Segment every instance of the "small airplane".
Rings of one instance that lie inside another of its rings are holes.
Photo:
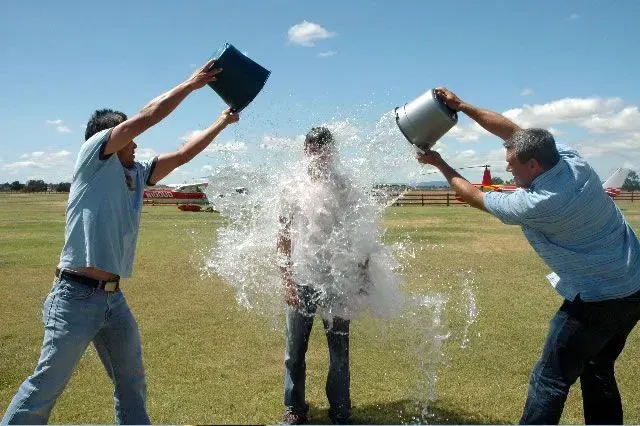
[[[151,187],[144,190],[143,197],[143,202],[147,204],[156,205],[176,205],[181,211],[200,211],[203,207],[211,205],[204,191],[209,182],[199,182],[188,184],[170,184],[165,187]]]
[[[177,205],[178,209],[185,211],[215,211],[215,207],[205,193],[208,183],[207,181],[187,184],[168,184],[163,187],[151,187],[144,190],[143,197],[143,202],[147,204],[156,205]],[[243,187],[235,187],[232,193],[239,194],[247,194],[247,188]],[[220,194],[216,197],[224,198],[224,194]]]

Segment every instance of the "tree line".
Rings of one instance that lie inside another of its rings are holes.
[[[0,184],[0,192],[23,192],[27,193],[40,192],[69,192],[71,184],[69,182],[51,183],[45,183],[43,179],[34,180],[29,180],[24,184],[18,181],[4,183]]]
[[[28,193],[33,192],[69,192],[71,184],[69,182],[51,183],[46,183],[41,179],[39,180],[29,180],[24,184],[18,181],[10,182],[0,184],[0,192],[24,192]],[[621,189],[625,191],[640,191],[640,177],[635,171],[631,171]],[[496,185],[507,184],[514,184],[512,180],[504,181],[498,177],[492,177],[492,184]],[[388,185],[380,185],[384,187]]]

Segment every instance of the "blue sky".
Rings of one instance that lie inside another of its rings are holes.
[[[242,150],[258,158],[263,148],[299,150],[299,136],[318,123],[344,123],[366,143],[366,134],[384,113],[409,101],[434,86],[445,85],[472,103],[504,113],[522,125],[551,128],[559,142],[577,146],[603,178],[619,165],[640,169],[640,58],[636,41],[640,40],[640,2],[634,1],[468,1],[448,2],[426,1],[263,1],[148,1],[68,2],[3,1],[0,5],[0,46],[2,93],[0,97],[0,182],[41,178],[49,182],[69,181],[88,117],[96,108],[111,107],[131,115],[156,96],[182,81],[227,41],[273,72],[264,90],[243,113],[241,123],[224,131],[211,150],[166,178],[163,183],[187,182],[206,174],[220,159],[220,151]],[[191,96],[166,120],[137,139],[139,160],[178,148],[184,138],[213,121],[225,106],[213,91],[206,87]],[[464,118],[436,147],[457,167],[484,163],[505,165],[500,143]],[[475,182],[481,173],[472,169],[465,175]],[[402,181],[402,172],[392,177]]]

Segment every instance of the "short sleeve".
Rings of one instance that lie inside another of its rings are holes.
[[[74,179],[77,177],[82,181],[88,182],[113,155],[104,155],[104,150],[110,136],[112,128],[100,131],[87,140],[81,147],[76,163],[74,173]]]
[[[144,186],[151,186],[155,184],[150,181],[152,176],[158,160],[157,156],[149,160],[141,163],[141,170],[143,178]]]
[[[533,209],[533,205],[528,199],[526,191],[519,189],[511,193],[506,193],[494,191],[486,193],[484,197],[484,204],[487,211],[495,216],[503,223],[513,225],[521,225],[530,215]]]

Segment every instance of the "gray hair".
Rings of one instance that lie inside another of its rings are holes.
[[[549,170],[556,165],[560,158],[558,153],[553,135],[548,131],[544,129],[533,128],[531,129],[520,129],[513,133],[504,143],[505,148],[514,150],[519,162],[524,163],[533,158],[537,160],[545,170]]]

